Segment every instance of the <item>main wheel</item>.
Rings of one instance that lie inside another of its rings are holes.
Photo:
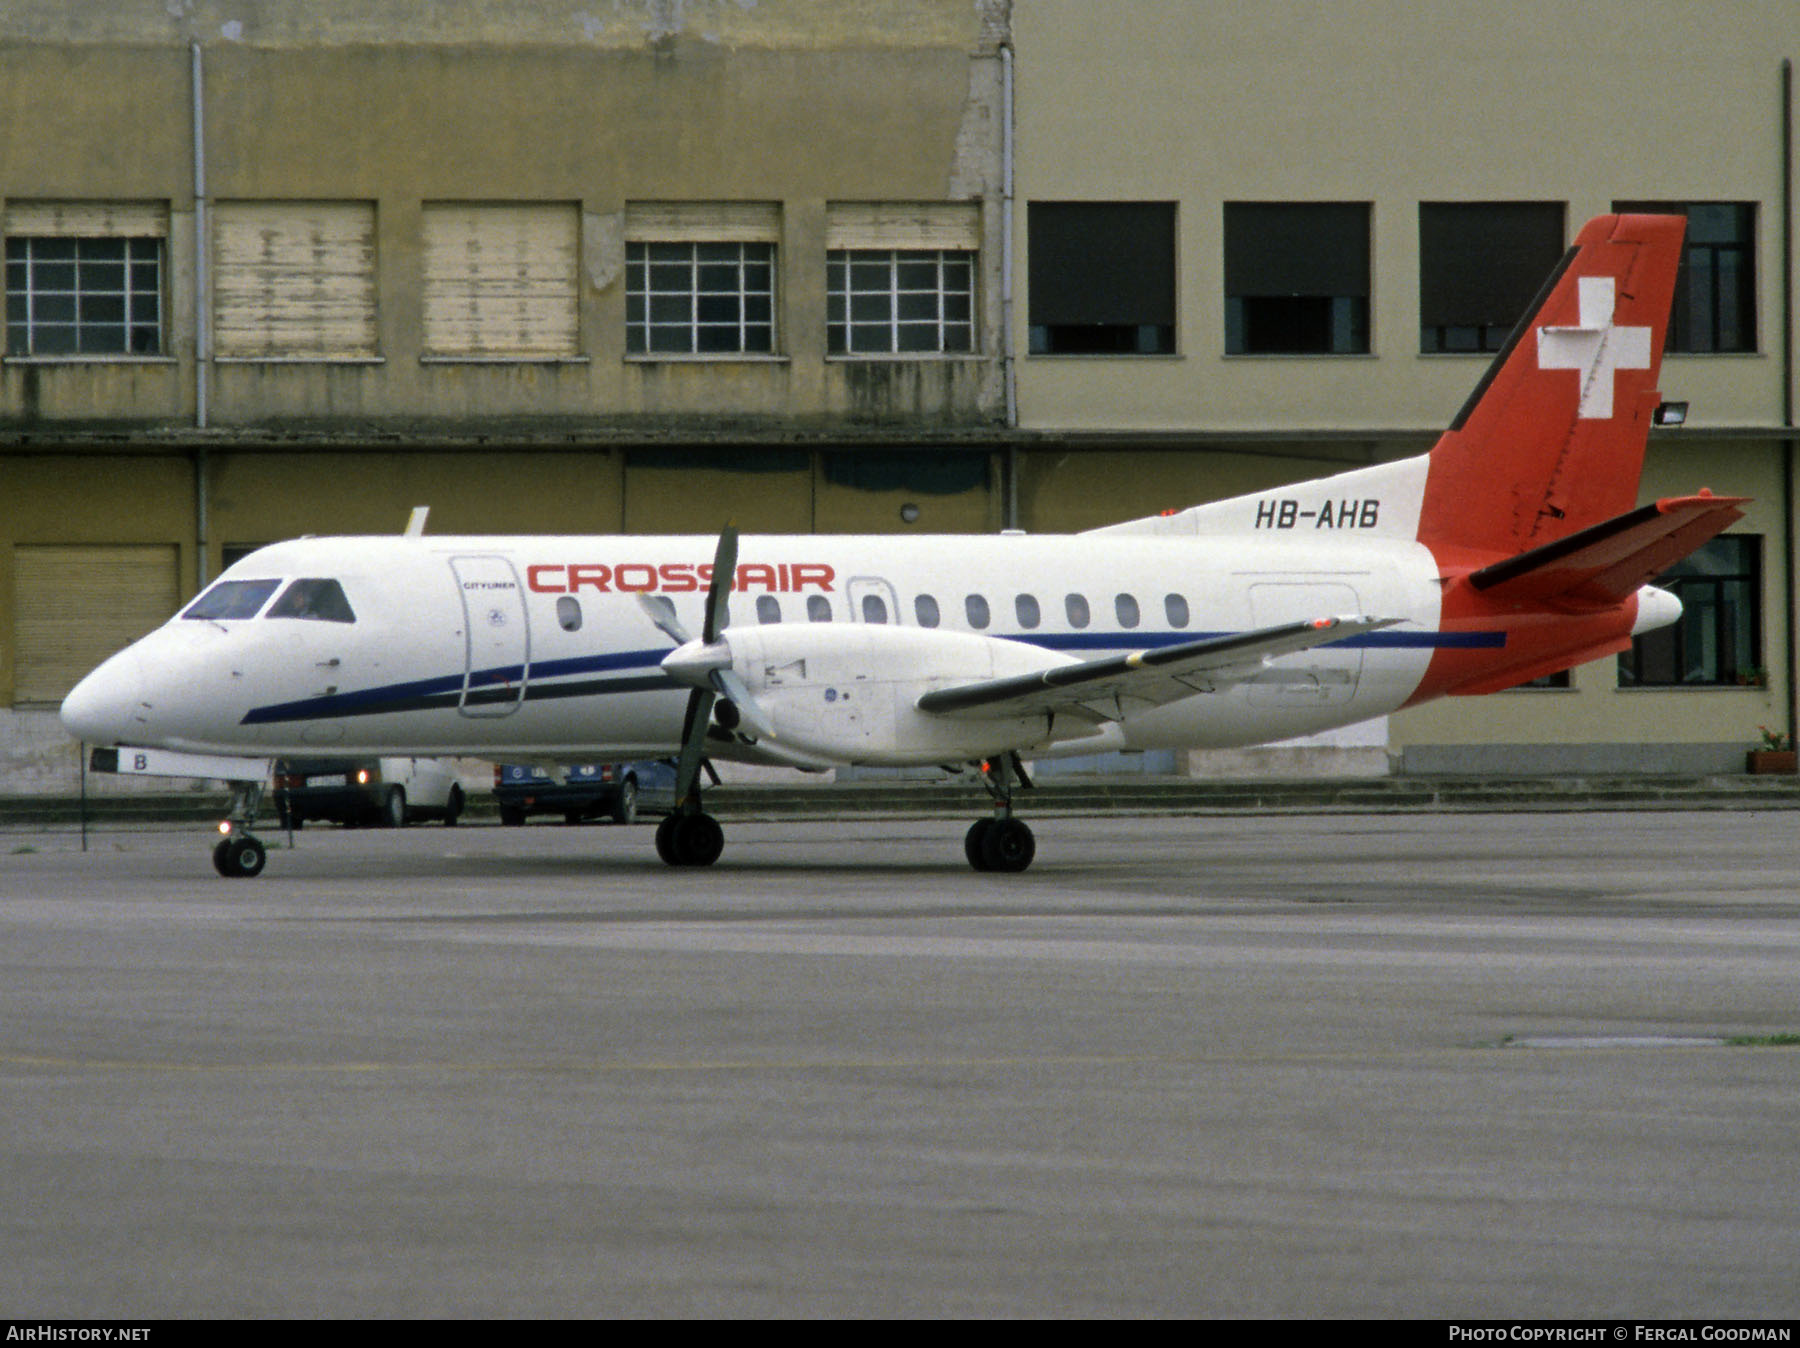
[[[453,784],[448,794],[443,822],[447,827],[456,825],[465,806],[465,797],[460,785]]]
[[[403,788],[396,786],[389,788],[383,799],[380,819],[381,827],[402,828],[406,822],[406,802]]]
[[[983,852],[984,842],[995,821],[987,816],[976,820],[967,831],[964,842],[965,855],[972,868],[977,871],[987,871],[989,867]]]
[[[226,878],[254,877],[263,870],[266,860],[266,850],[259,840],[249,835],[236,834],[220,841],[214,849],[213,860],[216,870]]]
[[[656,840],[659,855],[667,864],[680,867],[702,867],[712,865],[723,851],[723,830],[714,818],[703,813],[689,815],[671,815],[658,827]]]
[[[667,865],[674,866],[681,864],[678,860],[674,850],[673,837],[681,815],[672,814],[662,818],[655,831],[655,847],[659,856]]]
[[[1023,872],[1031,863],[1035,854],[1035,838],[1030,829],[1023,821],[1011,818],[993,820],[981,844],[982,856],[988,870],[1006,873]]]

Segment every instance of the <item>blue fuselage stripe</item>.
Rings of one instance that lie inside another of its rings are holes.
[[[531,662],[529,668],[516,664],[369,688],[252,708],[243,719],[243,724],[268,724],[457,708],[466,701],[489,704],[516,699],[523,681],[525,700],[536,701],[671,690],[681,687],[658,667],[669,649],[663,648]],[[1070,653],[1155,648],[1232,634],[1179,631],[991,635],[1005,639]],[[1349,638],[1332,645],[1345,649],[1495,649],[1505,647],[1504,631],[1429,632],[1386,629]]]

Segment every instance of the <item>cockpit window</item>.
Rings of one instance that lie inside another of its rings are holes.
[[[288,618],[347,623],[355,622],[355,617],[341,586],[335,579],[300,579],[293,581],[269,609],[266,616],[270,618]]]
[[[183,612],[183,618],[205,620],[246,619],[254,617],[281,583],[277,579],[224,581],[218,582],[206,591]]]

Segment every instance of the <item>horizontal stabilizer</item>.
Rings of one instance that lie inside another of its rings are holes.
[[[1267,659],[1336,642],[1397,623],[1398,619],[1338,617],[1282,624],[1245,633],[1229,634],[928,692],[915,703],[921,711],[950,716],[1009,717],[1062,711],[1095,721],[1115,720],[1130,711],[1156,706],[1251,679],[1261,672]]]
[[[1471,573],[1470,586],[1494,599],[1513,602],[1547,602],[1555,599],[1611,605],[1632,594],[1742,516],[1741,506],[1749,499],[1703,494],[1661,499]]]

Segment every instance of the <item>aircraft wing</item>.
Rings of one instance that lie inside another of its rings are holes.
[[[1129,713],[1249,681],[1264,671],[1268,660],[1391,626],[1402,620],[1356,616],[1287,623],[1243,633],[1208,637],[1176,645],[1060,666],[1023,675],[987,680],[924,693],[915,704],[923,712],[946,716],[1005,716],[1062,712],[1099,723],[1118,719]]]

